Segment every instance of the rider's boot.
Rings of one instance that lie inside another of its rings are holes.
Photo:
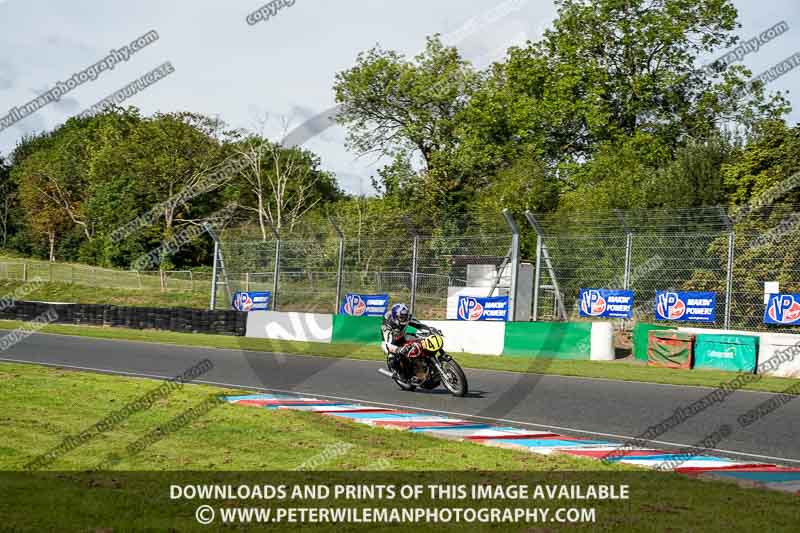
[[[387,362],[389,367],[393,373],[393,378],[401,381],[408,384],[408,380],[403,374],[401,364],[401,355],[396,353],[392,354],[387,354]]]

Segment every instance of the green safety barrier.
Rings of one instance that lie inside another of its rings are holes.
[[[702,368],[751,373],[755,372],[757,362],[758,344],[759,338],[754,336],[723,334],[718,335],[710,334],[699,334],[696,338],[695,347],[694,368]]]
[[[648,336],[650,331],[657,330],[673,330],[678,328],[670,326],[642,323],[638,323],[634,325],[633,334],[633,351],[635,359],[647,362],[648,358]]]
[[[336,343],[362,344],[379,345],[382,341],[380,328],[382,323],[383,317],[356,317],[345,315],[334,315],[333,320],[333,330],[331,342]]]
[[[578,359],[589,360],[591,351],[591,336],[592,324],[588,322],[578,323],[511,322],[506,323],[503,356],[540,357],[562,359]]]

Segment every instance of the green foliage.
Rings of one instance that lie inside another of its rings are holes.
[[[724,182],[730,193],[731,204],[744,204],[750,199],[766,194],[774,201],[778,200],[793,203],[800,203],[800,180],[794,182],[794,186],[782,187],[782,182],[786,182],[800,170],[800,125],[789,129],[783,121],[766,121],[760,124],[752,141],[733,162],[722,167]]]
[[[358,55],[355,66],[337,74],[334,88],[337,103],[343,106],[338,121],[348,127],[348,146],[360,154],[379,154],[395,158],[391,170],[387,170],[385,187],[392,190],[404,178],[396,172],[410,169],[415,156],[421,158],[421,177],[426,185],[426,193],[445,201],[461,197],[470,185],[457,157],[459,116],[480,81],[478,75],[453,47],[444,46],[437,35],[428,39],[425,51],[410,61],[395,51],[387,51],[377,47]]]
[[[250,218],[247,208],[252,206],[252,192],[238,165],[223,166],[236,161],[237,149],[243,142],[240,134],[223,131],[219,121],[193,113],[172,113],[143,118],[135,108],[115,110],[86,119],[71,119],[51,133],[23,139],[14,153],[10,180],[3,176],[0,186],[18,188],[18,208],[13,223],[24,228],[28,250],[37,256],[82,261],[105,266],[126,266],[184,230],[205,220],[233,201],[241,207],[239,217],[245,224]],[[320,169],[320,161],[313,153],[299,149],[284,149],[260,140],[274,149],[275,158],[260,169],[265,181],[289,160],[293,173],[286,177],[282,207],[292,209],[327,203],[341,195],[333,175]],[[210,240],[199,238],[181,246],[176,255],[160,257],[160,268],[193,266],[207,262],[210,255]],[[145,225],[128,232],[122,240],[110,238],[115,231],[142,215],[146,221]],[[277,201],[275,194],[265,197],[264,210],[269,210]],[[311,176],[310,185],[299,195],[301,176]],[[180,193],[196,191],[181,200]]]
[[[382,156],[386,162],[372,179],[378,198],[354,198],[343,194],[316,154],[301,148],[288,149],[247,131],[227,131],[221,121],[188,111],[144,117],[134,108],[118,109],[87,119],[72,119],[52,132],[23,138],[12,155],[10,172],[0,161],[0,237],[5,246],[44,257],[81,260],[102,265],[127,266],[143,254],[233,202],[237,203],[236,225],[252,226],[252,235],[269,245],[272,226],[287,240],[317,242],[328,213],[335,214],[353,246],[353,261],[372,267],[407,264],[409,252],[372,244],[415,228],[432,236],[431,253],[449,254],[441,238],[483,231],[486,218],[497,228],[500,210],[509,207],[519,220],[526,209],[560,216],[621,208],[686,207],[746,204],[756,197],[769,194],[800,169],[800,128],[789,128],[780,120],[789,107],[781,94],[768,94],[762,83],[748,84],[749,72],[740,65],[699,69],[698,58],[718,55],[736,43],[737,12],[730,0],[557,0],[558,16],[541,40],[510,49],[504,59],[479,72],[436,35],[428,38],[423,52],[413,58],[377,46],[358,54],[352,67],[336,74],[333,91],[342,110],[338,121],[348,129],[347,144],[355,153]],[[195,266],[208,261],[209,241],[200,239],[161,259],[163,266]],[[172,200],[234,160],[246,165],[186,202]],[[336,250],[326,246],[295,249],[298,263],[304,254],[315,268],[327,266]],[[118,242],[110,239],[111,232],[156,207],[151,223]],[[800,203],[800,186],[782,192],[774,201]],[[730,126],[743,133],[740,139],[723,133]],[[262,261],[263,250],[246,260]]]

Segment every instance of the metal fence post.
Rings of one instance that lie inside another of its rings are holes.
[[[631,282],[631,269],[632,257],[633,235],[632,233],[626,231],[626,238],[625,261],[624,265],[623,288],[625,290],[629,290]]]
[[[273,274],[273,287],[270,305],[272,311],[277,311],[277,301],[279,285],[280,269],[281,245],[281,237],[276,229],[269,220],[265,220],[270,229],[275,240],[275,254]]]
[[[406,225],[408,232],[413,236],[412,249],[412,262],[411,269],[410,292],[411,292],[410,297],[409,311],[413,317],[416,305],[417,289],[418,266],[419,244],[419,234],[407,215],[402,217],[402,219]]]
[[[553,265],[546,247],[544,231],[533,213],[527,210],[525,216],[529,223],[537,233],[537,268],[539,271],[539,279],[541,279],[541,265],[543,262],[547,269],[552,285],[554,293],[555,305],[559,315],[562,320],[568,319],[560,288]],[[539,291],[538,285],[534,290]],[[538,308],[536,311],[538,320]]]
[[[412,256],[411,288],[410,313],[413,315],[416,306],[417,288],[418,262],[419,239],[419,235],[415,232],[413,237]]]
[[[328,217],[338,237],[338,256],[336,282],[336,292],[334,308],[334,313],[338,315],[339,307],[341,304],[343,281],[344,258],[345,248],[345,240],[344,235],[332,217]]]
[[[726,305],[724,323],[724,329],[730,329],[733,283],[734,254],[735,242],[735,233],[732,229],[729,233],[728,240],[727,277],[726,275]]]
[[[726,286],[725,303],[724,328],[729,330],[730,326],[731,307],[732,301],[733,279],[734,252],[735,246],[735,234],[733,226],[733,221],[724,207],[719,206],[718,209],[721,220],[728,230],[728,252],[726,272]]]
[[[273,311],[277,311],[277,298],[279,285],[280,269],[281,243],[281,239],[276,235],[275,260],[273,276],[274,276],[273,285],[273,291],[271,301],[271,307]]]
[[[511,257],[511,276],[510,299],[511,321],[516,321],[517,315],[517,304],[518,300],[517,295],[520,260],[520,232],[519,227],[514,219],[510,210],[506,207],[502,212],[512,232]]]
[[[542,229],[535,217],[530,211],[526,211],[525,216],[530,226],[537,232],[536,255],[536,259],[534,283],[533,306],[533,314],[532,318],[535,323],[539,320],[539,312],[538,314],[540,296],[541,274],[541,270],[543,257],[544,241],[544,237]],[[554,287],[554,300],[558,301],[558,286]]]
[[[213,266],[212,271],[211,287],[210,304],[210,310],[215,311],[217,297],[216,293],[218,278],[218,270],[219,246],[219,242],[214,238]],[[140,285],[141,283],[141,277],[140,279]]]
[[[541,270],[542,252],[543,240],[542,236],[537,234],[536,251],[536,258],[534,282],[533,303],[533,308],[532,321],[537,322],[538,320],[538,313],[540,292],[541,276]]]
[[[629,290],[631,281],[632,248],[633,242],[633,235],[626,223],[623,212],[616,208],[614,211],[621,225],[626,236],[624,265],[623,278],[623,290]]]

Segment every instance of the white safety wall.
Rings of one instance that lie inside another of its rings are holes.
[[[333,329],[333,316],[326,314],[300,313],[290,313],[267,311],[248,312],[247,323],[247,337],[273,339],[278,340],[315,342],[330,343]]]
[[[503,351],[505,336],[505,322],[433,321],[424,321],[426,325],[440,329],[443,334],[445,340],[444,351],[455,353],[462,352],[490,355],[500,355]]]

